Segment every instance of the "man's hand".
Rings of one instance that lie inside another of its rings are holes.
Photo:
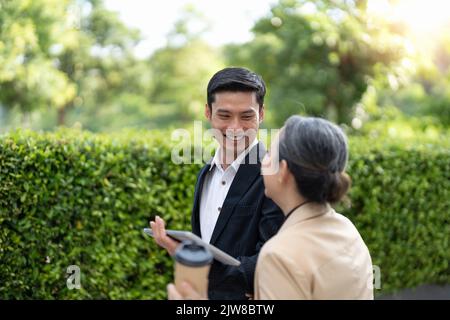
[[[174,240],[168,236],[167,236],[165,228],[165,222],[158,216],[156,216],[155,221],[150,221],[150,226],[153,232],[154,238],[157,244],[162,247],[166,249],[169,253],[169,254],[173,256],[177,247],[178,247],[179,243],[179,242]]]
[[[174,284],[170,283],[167,287],[168,297],[169,300],[204,300],[208,298],[200,295],[200,293],[195,290],[190,284],[186,282],[182,282],[181,286],[180,291],[178,291]]]

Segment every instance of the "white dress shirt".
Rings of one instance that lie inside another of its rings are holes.
[[[256,137],[252,144],[231,163],[226,170],[223,169],[222,162],[221,148],[219,147],[216,151],[211,163],[211,167],[209,171],[205,176],[202,190],[200,198],[200,227],[202,240],[208,243],[210,242],[215,226],[224,202],[230,187],[238,170],[240,165],[243,161],[250,150],[258,144]]]

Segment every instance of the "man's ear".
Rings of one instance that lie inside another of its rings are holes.
[[[264,104],[260,107],[259,112],[259,121],[260,123],[263,122],[265,113],[265,106]]]
[[[205,116],[210,122],[211,120],[211,109],[208,104],[205,104]]]

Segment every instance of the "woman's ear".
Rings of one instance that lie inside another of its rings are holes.
[[[288,167],[286,160],[282,159],[279,164],[278,179],[280,183],[285,183],[287,180],[290,173]]]

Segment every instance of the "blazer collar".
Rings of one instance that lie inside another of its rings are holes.
[[[194,202],[191,220],[192,228],[193,233],[201,237],[201,232],[199,218],[200,201],[201,195],[203,189],[203,185],[205,178],[206,174],[208,173],[211,166],[211,160],[206,163],[206,164],[201,170],[198,177],[198,182],[194,192]]]
[[[288,217],[280,228],[280,232],[285,229],[289,228],[294,225],[307,220],[316,218],[332,211],[333,211],[332,207],[327,203],[323,204],[311,202],[305,204],[297,209]]]

